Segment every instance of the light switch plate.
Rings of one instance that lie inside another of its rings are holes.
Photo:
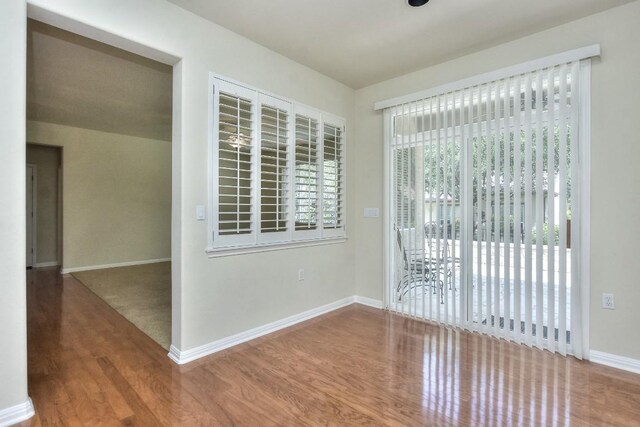
[[[371,218],[378,218],[379,216],[379,208],[364,208],[364,217]]]
[[[201,221],[206,219],[206,213],[205,206],[203,205],[197,205],[196,208],[196,219],[199,221]]]

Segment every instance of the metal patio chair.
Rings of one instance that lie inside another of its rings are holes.
[[[437,289],[436,285],[440,287],[440,295],[441,305],[444,301],[443,295],[444,289],[444,283],[443,276],[450,276],[450,273],[446,275],[445,268],[432,260],[423,256],[417,257],[415,253],[408,255],[404,245],[401,231],[395,226],[397,243],[402,257],[403,268],[403,272],[401,277],[397,284],[396,291],[399,301],[412,289],[420,287],[424,290],[427,286],[431,288],[436,295]]]

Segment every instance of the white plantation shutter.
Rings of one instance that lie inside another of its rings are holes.
[[[221,81],[215,85],[215,95],[214,114],[216,118],[214,132],[218,142],[214,158],[214,163],[218,173],[216,182],[217,196],[217,218],[215,218],[215,231],[219,242],[223,244],[226,240],[238,244],[253,242],[255,238],[255,209],[254,205],[255,191],[255,138],[256,97],[255,92]]]
[[[582,103],[589,86],[580,82],[588,76],[589,62],[577,59],[523,72],[419,98],[388,107],[385,112],[388,171],[388,272],[386,303],[388,309],[404,314],[473,330],[580,358],[584,352],[583,277],[580,267],[585,243],[583,229],[585,167],[583,155],[587,141],[581,134],[585,109]]]
[[[290,239],[290,214],[289,203],[291,191],[290,178],[291,160],[291,104],[265,95],[261,95],[260,140],[260,235],[259,241],[270,242],[286,240]]]
[[[234,253],[260,246],[271,246],[291,243],[302,244],[309,240],[345,238],[346,227],[345,170],[346,153],[345,120],[211,75],[210,195],[209,238],[207,252]]]
[[[332,233],[339,234],[343,232],[344,228],[344,194],[345,190],[344,185],[344,124],[336,120],[330,123],[325,120],[323,134],[323,158],[322,165],[323,187],[322,191],[323,197],[323,232],[325,236]]]
[[[296,238],[312,238],[320,236],[319,218],[320,192],[319,178],[320,172],[320,116],[310,111],[296,109],[295,122],[295,173],[294,177],[295,195],[294,215]]]

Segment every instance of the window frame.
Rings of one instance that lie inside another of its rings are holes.
[[[210,72],[208,88],[208,189],[207,245],[204,251],[211,257],[222,256],[344,242],[347,238],[346,184],[347,144],[346,119],[264,91]],[[251,139],[252,153],[251,208],[252,233],[233,235],[220,235],[219,222],[219,91],[250,99],[252,103],[252,135]],[[287,150],[288,162],[288,178],[287,183],[289,190],[287,196],[288,214],[286,231],[278,232],[261,232],[261,200],[262,190],[261,185],[262,109],[263,105],[284,110],[289,114]],[[317,227],[312,230],[295,230],[295,223],[295,162],[296,115],[308,116],[318,121],[317,161],[318,165],[318,194]],[[343,171],[340,184],[343,204],[342,227],[331,229],[324,229],[323,167],[324,155],[324,123],[341,128],[342,134],[342,148],[341,159]]]

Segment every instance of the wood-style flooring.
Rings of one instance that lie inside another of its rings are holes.
[[[161,347],[137,329],[72,277],[62,277],[52,269],[28,272],[29,391],[36,408],[36,416],[21,425],[68,425],[87,426],[110,425],[242,425],[253,426],[290,425],[371,425],[418,426],[600,425],[623,426],[640,425],[640,376],[473,334],[450,330],[358,305],[351,306],[182,366],[174,365]]]

